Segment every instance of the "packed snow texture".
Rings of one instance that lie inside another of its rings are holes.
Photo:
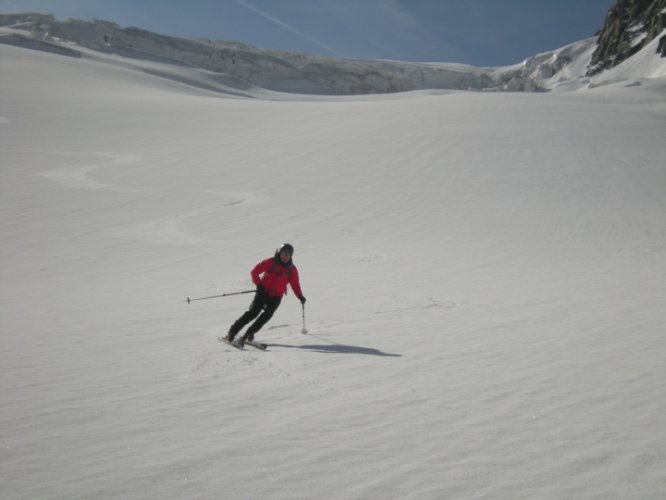
[[[0,494],[5,499],[269,498],[274,499],[465,499],[662,498],[666,487],[666,164],[666,81],[607,76],[606,86],[574,92],[518,93],[423,92],[347,98],[288,95],[256,89],[202,88],[203,71],[111,56],[76,57],[0,44],[1,257]],[[306,298],[305,319],[310,334],[302,335],[301,306],[291,293],[257,340],[269,343],[269,351],[238,351],[215,340],[248,307],[248,294],[188,303],[184,299],[252,289],[248,271],[286,240],[293,244]]]

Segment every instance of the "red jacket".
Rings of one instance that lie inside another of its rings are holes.
[[[276,257],[271,257],[257,264],[251,271],[251,277],[254,284],[257,285],[261,284],[266,290],[270,296],[277,297],[283,296],[287,290],[287,285],[290,285],[295,295],[300,299],[302,296],[302,292],[300,286],[298,271],[296,267],[291,261],[287,264],[282,264]]]

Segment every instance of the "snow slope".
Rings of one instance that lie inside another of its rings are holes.
[[[615,84],[578,92],[544,94],[432,92],[349,98],[320,98],[232,89],[227,94],[188,84],[203,74],[183,67],[170,69],[188,78],[167,79],[118,61],[94,60],[0,45],[1,277],[0,490],[4,499],[206,498],[339,499],[541,498],[659,499],[666,490],[666,365],[666,179],[665,158],[666,88],[663,77],[635,86]],[[305,295],[308,335],[301,335],[301,305],[290,294],[259,339],[272,345],[268,352],[233,350],[215,340],[248,305],[248,295],[188,303],[184,299],[249,289],[249,269],[285,240],[294,244]]]

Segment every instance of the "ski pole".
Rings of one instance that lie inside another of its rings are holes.
[[[308,331],[305,326],[305,308],[303,303],[302,306],[302,311],[303,327],[301,331],[302,334],[307,334],[308,332]]]
[[[206,297],[194,298],[187,297],[186,301],[189,305],[192,301],[205,300],[215,298],[225,297],[230,296],[251,293],[253,293],[257,290],[246,290],[248,291],[235,292],[231,293],[227,293],[219,295],[210,296]]]

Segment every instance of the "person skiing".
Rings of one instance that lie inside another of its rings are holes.
[[[233,343],[235,338],[248,323],[255,320],[242,337],[234,343],[242,345],[247,341],[252,342],[256,333],[269,321],[280,304],[282,296],[286,294],[288,284],[303,305],[306,301],[301,290],[298,271],[292,260],[294,249],[292,245],[284,242],[276,251],[273,257],[268,258],[258,263],[251,271],[251,279],[257,288],[254,298],[247,311],[233,323],[224,339]]]

